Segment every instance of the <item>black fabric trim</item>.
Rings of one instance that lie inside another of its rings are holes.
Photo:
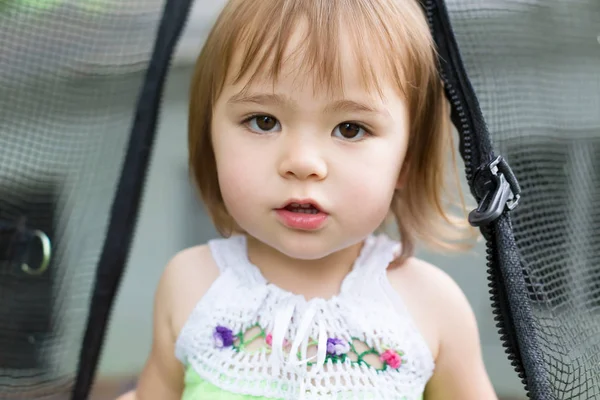
[[[491,141],[485,121],[480,108],[479,103],[465,69],[444,0],[432,0],[437,10],[434,14],[435,21],[433,34],[439,56],[440,67],[445,81],[458,89],[457,93],[458,99],[464,106],[463,112],[467,120],[463,121],[459,117],[459,112],[453,103],[452,110],[452,121],[457,128],[467,123],[473,136],[473,145],[471,149],[474,158],[473,163],[477,167],[488,163],[495,158]],[[450,99],[449,88],[446,84],[446,93]],[[461,135],[461,144],[465,140]]]
[[[505,294],[506,299],[509,310],[509,322],[516,337],[512,337],[504,339],[515,346],[525,373],[526,390],[532,400],[551,400],[556,399],[545,366],[543,353],[538,344],[538,338],[528,295],[529,293],[523,272],[520,253],[516,244],[509,215],[505,213],[493,222],[494,232],[491,242],[497,258],[494,266],[501,275],[502,288]]]
[[[134,231],[155,136],[163,89],[173,52],[186,22],[192,2],[191,0],[166,0],[162,16],[156,36],[156,40],[144,83],[140,93],[127,151],[117,191],[112,206],[109,226],[97,270],[86,330],[79,357],[78,372],[72,393],[72,400],[84,400],[88,398],[97,368],[113,303],[126,263]]]

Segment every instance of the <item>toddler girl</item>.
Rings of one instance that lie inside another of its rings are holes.
[[[189,122],[189,161],[193,176],[210,216],[224,238],[180,252],[167,266],[156,293],[153,348],[133,397],[140,400],[253,399],[324,399],[487,400],[496,398],[482,362],[476,322],[464,295],[448,276],[435,267],[412,257],[416,242],[455,249],[470,231],[446,212],[445,174],[454,167],[445,160],[452,146],[449,119],[432,40],[426,20],[416,0],[229,0],[199,54],[192,85]],[[400,241],[378,232],[389,215],[395,219]]]

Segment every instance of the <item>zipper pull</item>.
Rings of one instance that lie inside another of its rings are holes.
[[[500,155],[494,160],[483,168],[479,168],[474,177],[473,184],[475,195],[479,201],[478,207],[474,210],[470,212],[468,217],[469,223],[473,226],[479,227],[487,225],[498,218],[506,209],[511,210],[515,209],[519,202],[521,189],[513,172],[507,162]]]

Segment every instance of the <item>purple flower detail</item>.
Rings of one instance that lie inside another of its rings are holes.
[[[233,346],[234,341],[233,331],[228,328],[221,326],[217,326],[214,331],[213,336],[214,343],[217,348],[221,348]]]
[[[341,339],[337,338],[329,338],[327,341],[327,354],[334,356],[340,356],[346,354],[350,349],[349,343]]]

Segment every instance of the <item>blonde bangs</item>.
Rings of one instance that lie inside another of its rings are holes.
[[[365,89],[382,94],[382,86],[392,84],[407,98],[426,81],[437,74],[433,60],[432,45],[427,25],[423,23],[423,16],[416,1],[408,0],[374,2],[365,0],[334,1],[330,0],[263,0],[259,1],[233,0],[228,3],[215,29],[220,31],[220,42],[217,46],[224,55],[226,67],[215,72],[214,86],[211,91],[214,102],[229,79],[233,85],[244,79],[247,88],[258,79],[268,79],[275,82],[289,57],[301,57],[304,70],[298,71],[297,76],[312,76],[315,91],[326,89],[331,95],[343,96],[342,62],[340,41],[342,37],[350,41]],[[290,50],[290,41],[300,25],[305,36],[296,48]],[[233,50],[240,51],[240,59],[233,63]]]

